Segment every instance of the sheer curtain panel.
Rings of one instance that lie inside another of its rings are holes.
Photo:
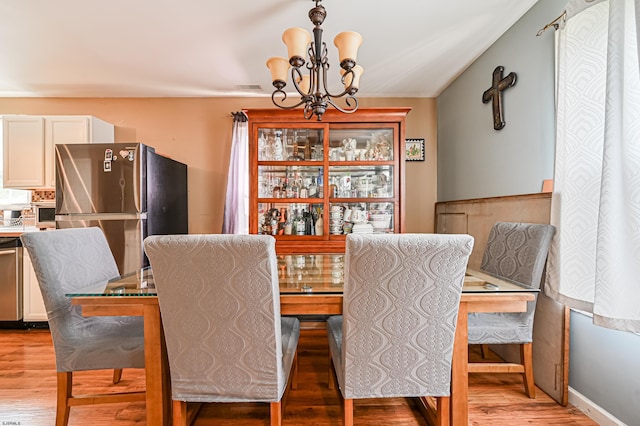
[[[241,111],[232,113],[234,119],[233,124],[231,156],[229,165],[222,234],[248,234],[249,179],[248,136],[248,129],[247,116]]]
[[[594,324],[623,331],[640,332],[640,64],[638,56],[638,41],[640,14],[640,0],[619,0],[597,1],[576,0],[568,3],[566,22],[558,32],[557,123],[554,187],[552,202],[551,222],[558,229],[550,250],[546,293],[567,306],[593,313]]]

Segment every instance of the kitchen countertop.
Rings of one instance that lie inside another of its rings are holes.
[[[0,237],[20,237],[23,233],[28,232],[40,231],[40,229],[34,226],[29,226],[25,227],[21,226],[12,226],[10,227],[0,226]]]

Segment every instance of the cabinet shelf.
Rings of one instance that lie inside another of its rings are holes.
[[[404,233],[404,162],[405,118],[409,108],[362,108],[349,116],[335,111],[327,111],[321,123],[307,121],[300,110],[283,111],[272,109],[247,110],[250,133],[250,206],[249,233],[275,235],[277,253],[312,252],[343,253],[346,235],[356,228],[358,233]],[[287,160],[296,156],[301,160]]]

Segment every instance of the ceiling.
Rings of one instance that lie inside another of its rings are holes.
[[[280,37],[285,28],[296,26],[313,30],[307,14],[314,5],[313,0],[133,0],[15,0],[0,2],[0,97],[156,97],[269,96],[273,90],[265,61],[272,56],[286,56],[286,48]],[[538,0],[392,0],[323,0],[328,15],[323,25],[325,41],[329,51],[329,88],[337,92],[340,86],[339,67],[333,39],[338,32],[349,30],[360,32],[365,40],[358,53],[358,63],[365,68],[358,97],[435,97],[528,10]]]

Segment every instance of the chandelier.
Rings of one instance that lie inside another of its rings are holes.
[[[327,72],[329,68],[326,45],[322,40],[323,31],[321,26],[326,16],[326,9],[319,3],[323,0],[314,0],[316,5],[309,12],[309,18],[315,26],[313,30],[313,42],[309,32],[301,28],[289,28],[283,33],[282,38],[287,47],[289,59],[281,57],[271,57],[266,64],[271,72],[273,86],[276,88],[272,94],[272,102],[278,107],[284,109],[292,109],[304,104],[304,118],[309,119],[316,115],[319,122],[329,105],[344,113],[354,113],[358,107],[358,102],[355,96],[358,90],[360,76],[364,71],[362,67],[356,64],[357,51],[363,40],[360,34],[350,31],[339,33],[334,40],[334,44],[338,48],[340,64],[341,81],[344,86],[344,91],[338,94],[330,94],[327,85]],[[287,106],[283,104],[287,97],[285,89],[288,69],[291,68],[291,74],[293,85],[301,97],[298,103]],[[333,99],[344,97],[347,107],[342,108],[335,103]],[[305,61],[306,51],[309,56],[309,61]]]

